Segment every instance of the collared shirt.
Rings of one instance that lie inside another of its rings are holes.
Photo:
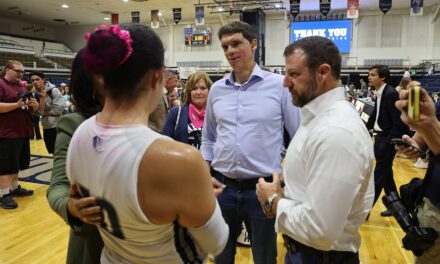
[[[170,107],[168,99],[168,91],[164,86],[163,89],[162,98],[166,106],[166,109],[169,110],[170,108]]]
[[[376,92],[377,99],[376,100],[377,108],[376,113],[376,117],[374,125],[374,130],[377,131],[382,131],[382,130],[378,124],[379,111],[380,109],[381,96],[383,92],[384,88],[386,85],[386,83],[384,83],[382,87]]]
[[[340,87],[331,90],[309,102],[301,110],[302,122],[286,153],[284,172],[285,189],[284,194],[285,198],[280,199],[277,205],[276,230],[287,235],[301,243],[320,250],[331,250],[357,252],[360,245],[360,236],[358,230],[372,206],[374,195],[374,181],[372,176],[374,155],[371,139],[365,126],[356,111],[344,98],[344,88]]]
[[[300,124],[300,116],[299,109],[293,106],[291,96],[287,89],[283,87],[283,76],[262,70],[256,64],[248,81],[242,84],[234,82],[233,78],[234,74],[230,75],[228,79],[222,79],[214,83],[211,88],[208,97],[206,112],[202,134],[202,144],[201,149],[204,159],[210,161],[213,168],[228,177],[236,179],[243,179],[270,176],[274,170],[281,171],[281,154],[283,147],[283,127],[284,125],[292,138]]]

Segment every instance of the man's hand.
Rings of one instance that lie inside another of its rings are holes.
[[[31,98],[28,102],[28,104],[27,102],[28,106],[32,108],[34,112],[35,111],[38,109],[39,105],[39,104],[35,98]]]
[[[76,184],[70,186],[69,193],[69,199],[67,204],[67,208],[70,215],[80,219],[85,223],[97,225],[101,224],[103,220],[103,216],[101,211],[101,207],[96,205],[96,201],[95,197],[85,197],[83,198],[79,195]]]
[[[212,181],[212,185],[213,187],[214,193],[216,197],[221,194],[226,187],[227,186],[219,182],[216,178],[212,177],[211,176]]]
[[[403,145],[396,145],[395,148],[398,152],[412,159],[414,159],[420,157],[420,153],[416,148],[412,147],[407,147]],[[420,149],[420,148],[416,141],[412,140],[408,135],[403,135],[402,138],[402,140]]]
[[[271,210],[269,211],[265,209],[265,204],[268,198],[275,193],[279,193],[281,197],[283,195],[284,191],[281,185],[280,175],[279,175],[277,171],[273,172],[273,182],[267,182],[263,179],[265,178],[260,178],[256,186],[256,193],[259,201],[263,210],[263,211],[268,218],[272,218],[276,216],[276,201],[273,202]]]
[[[16,102],[17,108],[20,108],[26,105],[26,102],[22,99],[21,98]]]
[[[401,112],[401,117],[402,121],[406,123],[410,127],[418,132],[422,132],[426,129],[430,129],[432,125],[439,121],[437,120],[434,103],[427,92],[423,89],[420,90],[420,107],[419,109],[420,113],[420,117],[418,121],[415,121],[409,118],[407,111],[408,107],[408,101],[409,91],[408,90],[401,91],[400,100],[396,101],[395,105]],[[413,80],[408,86],[409,88],[417,85],[421,84]]]

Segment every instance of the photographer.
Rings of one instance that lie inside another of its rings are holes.
[[[416,134],[411,138],[405,134],[402,139],[406,142],[414,146],[414,147],[396,146],[396,149],[401,153],[411,157],[418,157],[420,152],[415,147],[417,147],[422,150],[430,149],[430,162],[426,177],[431,176],[429,184],[427,184],[424,194],[423,202],[420,207],[417,214],[418,221],[421,228],[432,228],[440,233],[440,159],[440,105],[439,101],[436,106],[426,91],[421,88],[420,97],[420,117],[418,121],[410,119],[407,113],[408,103],[408,90],[402,92],[400,96],[400,100],[396,102],[396,106],[401,112],[401,119],[412,128],[416,130]],[[420,257],[416,257],[415,263],[440,263],[440,239],[436,239],[432,247],[424,251]],[[412,82],[409,86],[420,85],[416,82]]]

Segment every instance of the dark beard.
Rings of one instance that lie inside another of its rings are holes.
[[[296,96],[292,95],[292,99],[293,105],[294,105],[298,107],[302,107],[314,99],[318,96],[318,84],[316,78],[311,78],[309,82],[309,89],[308,89],[301,94],[297,94]]]

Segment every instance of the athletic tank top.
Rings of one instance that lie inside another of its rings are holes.
[[[68,151],[66,169],[67,175],[71,183],[76,183],[80,189],[81,195],[86,196],[90,195],[99,197],[98,202],[103,209],[104,223],[98,227],[102,238],[105,244],[101,257],[101,263],[183,263],[182,254],[175,249],[180,247],[175,241],[182,229],[176,229],[177,224],[156,225],[151,223],[141,210],[138,199],[137,190],[138,169],[144,153],[155,140],[161,138],[167,138],[142,125],[133,125],[115,126],[105,125],[97,122],[95,116],[82,123],[73,136]]]

